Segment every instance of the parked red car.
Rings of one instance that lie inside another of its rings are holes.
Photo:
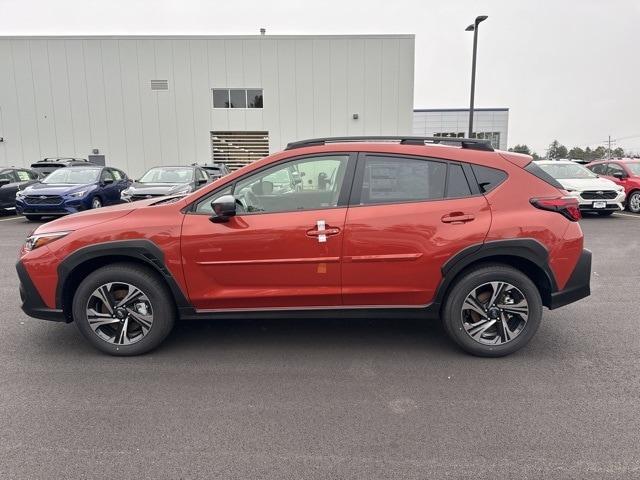
[[[450,337],[468,353],[485,356],[502,356],[518,350],[530,340],[540,324],[543,306],[553,309],[589,296],[591,253],[584,248],[577,200],[566,197],[559,184],[532,162],[529,156],[495,151],[483,140],[445,139],[457,145],[440,145],[442,138],[396,137],[382,139],[365,137],[309,140],[290,144],[286,150],[253,163],[185,197],[153,199],[76,214],[40,226],[27,240],[17,265],[24,311],[33,317],[75,323],[87,340],[102,351],[116,355],[140,354],[157,346],[169,333],[176,319],[342,317],[440,317]]]
[[[624,187],[626,195],[626,206],[628,210],[634,213],[640,213],[640,160],[608,160],[606,161],[599,161],[590,163],[586,167],[598,175],[605,177]]]

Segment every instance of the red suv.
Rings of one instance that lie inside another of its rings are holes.
[[[584,249],[578,203],[525,155],[494,151],[485,141],[468,139],[348,137],[309,140],[290,144],[285,151],[263,158],[187,196],[158,198],[75,214],[40,226],[26,241],[17,264],[24,312],[37,318],[75,323],[87,340],[102,351],[116,355],[137,355],[158,346],[170,331],[176,319],[353,317],[441,318],[450,337],[468,353],[485,356],[504,356],[526,345],[540,325],[543,306],[553,309],[589,296],[591,253]]]
[[[628,210],[634,213],[640,213],[640,160],[609,160],[605,161],[592,162],[587,166],[590,170],[599,175],[607,178],[624,187],[626,195],[626,206]]]

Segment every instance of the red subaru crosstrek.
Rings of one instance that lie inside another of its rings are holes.
[[[40,226],[26,241],[17,264],[24,312],[37,318],[75,323],[87,340],[102,351],[117,355],[133,355],[148,351],[163,342],[177,319],[319,317],[440,317],[449,336],[468,353],[485,356],[507,355],[528,343],[540,325],[543,306],[553,309],[590,295],[591,253],[584,249],[578,203],[525,155],[494,151],[484,140],[448,139],[409,137],[376,138],[362,137],[317,139],[292,143],[284,151],[259,160],[185,197],[154,199],[79,213]]]

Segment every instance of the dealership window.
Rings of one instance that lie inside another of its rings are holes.
[[[243,89],[235,88],[221,89],[213,88],[213,107],[226,109],[231,108],[263,108],[263,89]]]

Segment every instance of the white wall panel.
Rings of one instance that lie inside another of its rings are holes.
[[[280,150],[289,142],[303,138],[329,135],[394,134],[411,133],[412,125],[414,38],[409,35],[364,35],[360,36],[231,36],[209,37],[0,37],[0,64],[7,67],[0,70],[0,135],[6,139],[0,146],[0,166],[10,164],[27,165],[46,156],[64,155],[86,157],[94,147],[100,149],[109,164],[123,168],[133,176],[138,176],[153,165],[210,161],[210,131],[268,131],[270,151]],[[265,106],[261,109],[213,109],[211,88],[263,88]],[[169,90],[151,91],[150,80],[168,80]]]

